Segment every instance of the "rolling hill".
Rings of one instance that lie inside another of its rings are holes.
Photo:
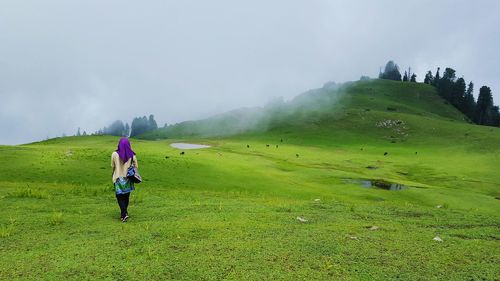
[[[224,136],[254,132],[260,132],[282,128],[299,128],[304,126],[308,127],[319,122],[329,121],[333,123],[337,120],[343,122],[348,115],[350,120],[359,117],[369,117],[388,112],[412,115],[441,120],[463,122],[467,119],[457,110],[436,94],[436,89],[430,85],[418,83],[404,83],[388,80],[370,80],[337,84],[328,83],[322,88],[311,90],[304,93],[287,102],[277,102],[261,108],[246,108],[222,114],[203,120],[183,122],[165,127],[145,134],[139,137],[146,139],[176,138],[188,136],[199,137],[211,137]]]

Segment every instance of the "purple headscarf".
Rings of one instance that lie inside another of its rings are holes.
[[[124,163],[126,162],[135,155],[135,152],[132,150],[131,145],[129,141],[126,137],[122,137],[119,142],[118,144],[118,148],[116,151],[118,154],[120,158]]]

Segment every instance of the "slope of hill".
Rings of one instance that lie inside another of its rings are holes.
[[[371,80],[365,81],[351,82],[333,86],[329,85],[319,89],[311,90],[300,95],[288,102],[273,104],[262,108],[242,109],[222,114],[203,120],[182,122],[142,135],[141,138],[150,139],[176,138],[189,136],[194,137],[204,137],[225,136],[253,132],[261,132],[282,127],[301,127],[302,125],[327,119],[334,122],[336,118],[342,119],[343,116],[354,113],[358,110],[381,112],[394,112],[444,120],[462,122],[466,119],[461,113],[438,96],[434,87],[419,83],[405,83],[388,80]]]

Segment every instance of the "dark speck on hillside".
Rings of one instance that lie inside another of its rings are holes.
[[[388,155],[388,152],[384,152],[384,156]]]

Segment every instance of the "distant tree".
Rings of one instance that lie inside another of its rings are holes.
[[[408,74],[405,70],[404,75],[402,81],[404,82],[408,82],[409,78],[408,80]]]
[[[473,95],[473,93],[474,85],[472,81],[468,84],[468,87],[466,93],[468,95],[474,96]]]
[[[433,84],[434,80],[434,78],[430,70],[429,70],[425,76],[424,81],[425,84]]]
[[[445,79],[453,82],[454,80],[455,82],[456,75],[456,71],[454,69],[447,67],[444,72],[443,74],[443,78],[441,79]]]
[[[82,136],[87,136],[86,130],[85,132],[84,130]]]
[[[411,75],[410,82],[416,82],[416,77],[418,76],[414,73]]]
[[[433,84],[431,84],[437,87],[439,85],[440,79],[440,67],[438,67],[435,75],[433,80]]]
[[[476,118],[475,120],[477,124],[484,125],[490,125],[491,121],[491,115],[493,107],[493,100],[491,90],[490,88],[486,86],[482,86],[479,91],[476,110]]]
[[[473,94],[473,89],[474,87],[473,82],[470,82],[466,91],[466,93],[464,99],[464,112],[467,117],[471,120],[474,120],[474,115],[476,108],[476,103]]]
[[[466,93],[466,84],[464,79],[459,77],[453,85],[451,91],[451,97],[450,102],[457,108],[462,112],[465,113],[466,111],[465,97]]]
[[[153,115],[151,114],[148,119],[146,116],[134,118],[131,124],[130,129],[130,137],[134,137],[153,130],[156,130],[158,127]]]
[[[148,129],[151,130],[156,130],[158,127],[156,121],[154,120],[154,116],[152,113],[149,117],[148,122],[148,126],[149,124]]]
[[[363,76],[365,75],[361,76],[359,80],[361,81],[365,81],[370,80],[370,77],[368,76]]]
[[[134,118],[131,124],[131,130],[130,137],[134,137],[144,133],[148,131],[149,127],[149,125],[148,120],[146,116],[142,116],[144,117],[138,117]]]
[[[491,112],[491,118],[490,125],[498,127],[500,127],[500,111],[499,106],[493,106]]]
[[[132,121],[131,126],[131,130],[130,137],[134,137],[137,135],[138,135],[144,131],[143,127],[142,120],[141,118],[135,117]]]
[[[384,71],[385,72],[380,73],[379,78],[384,79],[392,80],[401,81],[401,73],[400,73],[398,65],[393,62],[394,61],[388,61],[386,65]]]
[[[126,123],[125,126],[125,131],[124,136],[128,137],[130,134],[130,127],[128,123]]]
[[[79,127],[76,134],[76,136],[81,136],[80,129]]]
[[[439,80],[439,84],[437,85],[438,91],[439,92],[441,96],[454,105],[457,106],[457,104],[453,102],[453,97],[452,99],[453,93],[452,93],[455,80],[455,70],[451,68],[446,68],[444,72],[443,73],[443,77]]]
[[[116,120],[108,127],[104,127],[103,132],[103,134],[107,135],[120,136],[125,136],[125,127],[124,123],[120,120]]]

